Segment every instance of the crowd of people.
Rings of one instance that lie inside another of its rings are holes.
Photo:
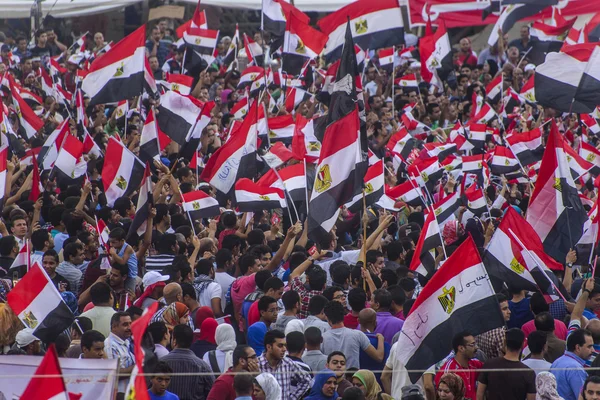
[[[237,102],[248,94],[238,88],[241,74],[223,63],[233,38],[221,36],[215,61],[195,77],[191,95],[202,102],[216,102],[200,142],[201,166],[190,166],[192,160],[180,158],[177,142],[169,143],[152,166],[153,200],[143,236],[129,230],[135,215],[138,192],[108,205],[102,184],[103,158],[86,154],[87,181],[81,186],[61,187],[48,169],[38,179],[43,190],[38,198],[30,198],[37,172],[30,156],[70,114],[66,106],[43,91],[42,69],[49,69],[50,58],[60,60],[62,87],[73,93],[82,63],[68,37],[64,45],[51,28],[36,31],[33,46],[25,36],[0,31],[1,52],[0,75],[10,74],[20,86],[43,100],[30,105],[45,125],[28,139],[3,78],[2,97],[6,122],[18,136],[17,144],[11,141],[0,225],[0,354],[42,355],[50,343],[41,342],[7,306],[7,296],[24,272],[15,262],[26,247],[31,263],[40,264],[76,318],[70,329],[53,341],[60,357],[119,360],[118,394],[123,396],[135,363],[131,326],[153,303],[160,303],[144,336],[145,362],[150,399],[177,400],[303,400],[367,400],[600,399],[600,319],[600,286],[592,277],[590,266],[572,251],[564,261],[565,274],[556,274],[571,296],[548,304],[543,294],[518,287],[499,287],[496,301],[507,325],[475,336],[466,330],[454,336],[446,358],[424,372],[416,385],[398,358],[397,341],[410,310],[428,279],[409,269],[425,218],[424,206],[413,207],[396,198],[396,212],[374,206],[354,214],[344,207],[333,229],[319,243],[309,239],[306,224],[279,210],[238,213],[227,199],[221,199],[221,213],[217,218],[191,221],[181,207],[182,195],[197,189],[216,197],[216,190],[198,177],[203,165],[225,142]],[[394,88],[395,78],[422,71],[418,58],[403,58],[391,73],[379,65],[376,51],[364,67],[363,81],[369,151],[385,161],[385,186],[390,189],[406,181],[406,165],[398,166],[386,147],[409,113],[429,143],[445,143],[458,122],[466,124],[472,116],[473,95],[484,94],[486,86],[499,74],[504,75],[504,88],[519,91],[536,70],[525,54],[532,42],[526,26],[514,42],[502,35],[497,44],[476,54],[468,38],[461,38],[453,54],[456,81],[434,91],[425,81],[412,89]],[[437,263],[470,236],[481,250],[493,235],[506,205],[525,215],[532,186],[502,177],[493,178],[485,193],[489,211],[479,218],[461,208],[441,232],[445,248],[437,250]],[[114,105],[96,105],[85,109],[93,142],[104,152],[109,137],[117,137],[136,155],[140,151],[143,120],[149,100],[129,99],[129,112],[120,117]],[[166,19],[149,28],[146,53],[154,79],[164,81],[167,75],[183,73],[184,48]],[[577,118],[527,102],[519,112],[521,132],[541,126],[545,120],[554,119],[562,132],[571,131],[574,148],[583,139]],[[326,111],[318,94],[294,107],[294,115],[310,119]],[[435,201],[456,190],[458,179],[447,173],[430,195]],[[83,38],[87,49],[99,59],[107,45],[101,31]],[[322,89],[325,78],[316,68],[305,89],[315,95]],[[104,220],[110,232],[104,249],[97,221]],[[582,196],[594,202],[595,191],[589,185],[581,187]],[[496,134],[487,136],[485,151],[493,150],[497,143]],[[283,95],[281,88],[269,87],[270,96],[276,100]],[[499,134],[504,131],[500,119],[488,124]],[[287,114],[286,108],[270,108],[270,116]],[[70,134],[78,135],[77,121],[71,120]],[[262,46],[264,36],[257,33],[254,40]],[[417,148],[407,159],[419,158]],[[264,174],[269,169],[258,160]]]

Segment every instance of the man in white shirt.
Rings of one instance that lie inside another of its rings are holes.
[[[220,284],[214,281],[215,273],[213,265],[211,261],[206,259],[200,259],[196,266],[196,276],[193,285],[196,290],[198,302],[199,302],[201,307],[206,306],[211,307],[216,318],[222,317],[224,315],[221,303],[222,293],[222,289]]]
[[[540,331],[534,331],[529,334],[527,342],[530,355],[525,359],[522,362],[530,368],[533,369],[536,375],[540,372],[549,371],[552,364],[544,359],[543,355],[547,350],[547,333]]]
[[[226,305],[226,296],[228,291],[232,284],[236,279],[226,271],[230,270],[233,264],[233,257],[231,251],[228,249],[223,248],[218,250],[215,256],[216,268],[214,280],[216,282],[221,286],[222,293],[221,298],[221,307],[224,313]]]
[[[94,307],[87,311],[81,314],[81,316],[89,318],[92,322],[92,328],[107,337],[108,337],[111,331],[111,319],[115,313],[115,310],[113,309],[114,299],[109,285],[103,282],[96,282],[90,289],[90,295]]]

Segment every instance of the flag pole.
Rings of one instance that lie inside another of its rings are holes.
[[[566,302],[567,302],[567,300],[547,274],[543,267],[539,265],[539,264],[536,259],[531,252],[521,241],[517,236],[512,230],[511,228],[508,228],[508,230],[514,240],[520,245],[522,249],[526,251],[530,257],[536,264],[540,270],[551,284],[556,291],[562,299]]]
[[[596,265],[598,257],[599,256],[596,256],[593,266],[592,273],[592,277],[591,275],[592,279],[593,279],[595,275]]]
[[[392,115],[394,120],[396,119],[395,110],[395,83],[394,85],[395,77],[395,53],[396,49],[394,44],[394,46],[392,46],[393,50],[392,57]]]
[[[309,199],[308,192],[309,186],[308,182],[307,169],[306,157],[303,157],[304,169],[305,186],[306,186],[305,192],[306,200],[305,198],[306,204],[306,220],[308,219]]]
[[[363,222],[363,242],[362,247],[365,248],[365,256],[366,254],[366,246],[367,236],[366,229],[367,231],[367,226],[368,225]],[[364,188],[363,188],[362,192],[363,214],[363,215],[367,213],[366,202],[366,196]],[[366,279],[363,279],[363,288],[365,292],[366,294],[367,292],[367,286]],[[366,259],[365,257],[365,262],[362,267],[366,270],[366,273],[370,273],[368,269],[367,270]]]
[[[285,192],[289,198],[290,201],[294,210],[296,217],[296,221],[299,221],[299,217],[294,203],[287,189],[284,181],[279,174],[275,168],[271,168],[277,177],[282,183]],[[289,210],[289,207],[287,207],[289,216],[290,218],[290,222],[292,222],[293,221],[291,213]]]

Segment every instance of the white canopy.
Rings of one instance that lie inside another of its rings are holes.
[[[355,1],[356,0],[293,0],[294,5],[302,11],[307,11],[328,12],[335,11],[346,5]],[[261,9],[262,0],[202,0],[202,5],[210,5],[234,8],[257,9]],[[181,2],[197,4],[197,0],[178,0]],[[401,0],[401,4],[406,0]]]
[[[56,0],[56,5],[53,0],[47,0],[42,2],[42,15],[45,16],[51,10],[50,15],[57,18],[61,18],[81,16],[102,13],[113,10],[122,8],[139,2],[142,0]],[[35,0],[0,0],[0,16],[6,19],[25,18],[29,18],[31,8]]]

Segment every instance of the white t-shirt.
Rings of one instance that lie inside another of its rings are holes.
[[[318,261],[315,263],[325,270],[327,274],[327,286],[332,286],[332,281],[330,273],[330,267],[333,262],[340,260],[344,261],[351,266],[357,263],[360,255],[360,250],[349,250],[347,251],[343,251],[331,258],[322,261]]]
[[[548,371],[550,370],[551,364],[551,363],[545,360],[533,359],[528,359],[521,361],[530,368],[533,369],[536,375],[541,372]]]
[[[392,369],[391,396],[395,399],[400,399],[402,396],[402,388],[412,384],[409,377],[406,367],[397,358],[396,350],[397,348],[397,341],[391,348],[385,366]],[[432,366],[424,373],[435,374],[435,366]],[[424,387],[422,376],[417,382],[418,386]]]
[[[221,298],[222,294],[222,290],[220,284],[216,282],[211,282],[200,294],[198,301],[200,304],[200,306],[205,306],[212,307],[211,300],[215,298]]]
[[[222,293],[221,298],[221,306],[223,313],[226,306],[226,295],[231,285],[235,280],[235,278],[225,272],[216,272],[214,280],[221,286]]]

